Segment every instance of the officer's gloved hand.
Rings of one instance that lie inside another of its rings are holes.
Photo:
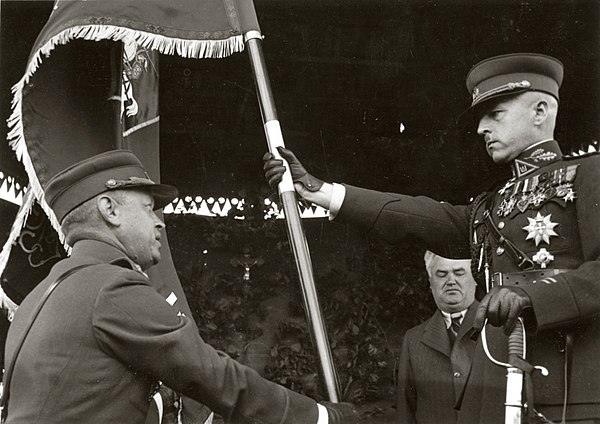
[[[329,424],[355,424],[359,423],[359,413],[355,408],[353,404],[345,402],[338,403],[334,403],[323,401],[319,403],[326,407],[328,412]]]
[[[277,148],[283,158],[288,162],[293,182],[301,184],[301,188],[313,192],[317,191],[324,185],[322,181],[309,174],[291,150],[281,147]],[[282,178],[285,168],[282,160],[278,159],[271,153],[267,152],[263,157],[264,165],[263,167],[267,181],[272,188],[276,188]],[[302,190],[298,190],[300,195]]]
[[[515,325],[520,314],[526,309],[532,307],[532,302],[528,295],[520,288],[516,287],[496,286],[482,299],[477,311],[473,326],[476,331],[480,331],[483,327],[486,317],[489,323],[495,326],[503,326],[504,332],[508,336]]]

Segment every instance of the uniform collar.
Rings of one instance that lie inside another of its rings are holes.
[[[556,140],[548,139],[535,143],[519,154],[519,156],[512,161],[511,166],[513,177],[518,178],[528,175],[545,166],[562,159],[562,153]]]
[[[125,261],[130,264],[131,268],[145,275],[140,266],[129,258],[121,249],[105,241],[89,239],[84,239],[76,242],[73,246],[71,258],[92,258],[96,260],[100,263],[113,263],[117,261]]]

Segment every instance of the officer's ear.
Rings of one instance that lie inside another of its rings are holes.
[[[113,226],[120,226],[119,213],[119,205],[117,201],[112,197],[106,194],[104,194],[97,197],[97,207],[100,215],[104,221]]]
[[[533,105],[535,114],[534,117],[534,122],[536,125],[540,125],[545,122],[548,116],[549,109],[549,105],[547,100],[543,99],[540,99]]]

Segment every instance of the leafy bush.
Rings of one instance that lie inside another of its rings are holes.
[[[271,364],[259,371],[269,379],[319,400],[326,397],[318,378],[319,369],[310,338],[310,332],[304,312],[301,290],[282,222],[258,220],[204,219],[181,217],[170,227],[181,228],[202,242],[203,248],[222,251],[224,257],[235,255],[243,245],[255,252],[262,252],[265,258],[265,267],[259,271],[253,268],[251,281],[242,281],[240,269],[228,268],[226,272],[218,272],[184,255],[177,255],[178,269],[184,269],[180,276],[186,295],[202,336],[209,343],[237,359],[243,354],[247,344],[262,334],[260,322],[267,314],[262,301],[275,296],[283,296],[289,300],[289,317],[278,324],[276,343],[270,347]],[[423,250],[417,244],[408,242],[402,246],[391,246],[378,240],[369,240],[357,249],[339,246],[339,251],[344,252],[346,258],[315,275],[320,304],[328,334],[343,399],[358,404],[393,398],[396,363],[402,336],[405,330],[429,317],[434,310],[422,258]],[[191,250],[197,254],[198,248]]]

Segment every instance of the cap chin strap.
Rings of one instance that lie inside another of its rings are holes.
[[[531,83],[526,80],[518,82],[511,82],[484,92],[480,94],[477,86],[473,91],[473,101],[472,106],[477,104],[493,95],[506,92],[511,91],[518,89],[527,89],[531,87]]]

